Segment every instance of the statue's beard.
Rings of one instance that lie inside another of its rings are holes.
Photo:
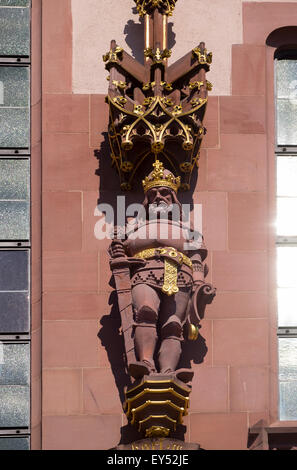
[[[171,206],[169,205],[164,201],[160,201],[159,203],[153,203],[149,205],[149,211],[152,215],[156,216],[161,215],[165,215],[169,213],[171,209]]]

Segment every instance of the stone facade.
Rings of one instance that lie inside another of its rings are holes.
[[[98,201],[114,203],[119,188],[116,173],[110,167],[106,137],[108,122],[108,108],[104,101],[107,90],[106,74],[100,55],[108,49],[113,33],[118,43],[133,48],[133,30],[138,38],[137,16],[132,13],[133,0],[125,0],[118,9],[118,0],[33,0],[33,34],[37,35],[42,21],[42,121],[40,115],[39,85],[40,69],[36,66],[36,80],[33,84],[33,153],[33,220],[36,248],[42,244],[42,326],[40,311],[41,252],[33,258],[33,313],[33,354],[32,448],[55,449],[108,449],[120,443],[122,427],[128,434],[126,419],[122,409],[123,389],[126,382],[119,342],[119,320],[111,305],[110,297],[112,293],[107,251],[109,240],[99,241],[94,238],[94,226],[99,217],[93,214]],[[266,38],[274,29],[291,24],[297,13],[297,1],[244,2],[240,0],[205,2],[198,0],[178,0],[175,15],[169,19],[178,44],[173,50],[172,62],[203,39],[214,53],[213,77],[209,76],[214,85],[206,115],[207,135],[203,142],[198,180],[193,200],[203,204],[203,232],[209,251],[208,263],[210,270],[208,278],[218,289],[216,300],[208,309],[197,348],[205,352],[202,364],[193,364],[195,375],[189,416],[185,418],[187,442],[197,442],[205,449],[247,449],[248,428],[261,419],[271,422],[277,419],[277,379],[275,278],[275,259],[272,221],[274,217],[274,179],[273,48],[266,46]],[[42,186],[40,182],[40,126],[42,122]],[[36,40],[32,63],[38,64],[39,51]],[[126,199],[141,202],[141,194],[129,194]],[[125,21],[132,32],[122,34]],[[42,195],[42,231],[39,202]],[[100,165],[94,154],[100,149]],[[40,391],[42,357],[42,397]],[[42,352],[40,357],[42,327]]]

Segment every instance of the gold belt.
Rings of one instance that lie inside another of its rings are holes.
[[[134,256],[138,258],[145,259],[152,258],[158,256],[164,256],[164,282],[161,290],[169,296],[176,294],[179,290],[177,284],[177,280],[178,274],[177,269],[178,265],[185,264],[192,269],[192,261],[185,255],[172,247],[165,247],[163,248],[151,249],[147,249],[137,253]]]

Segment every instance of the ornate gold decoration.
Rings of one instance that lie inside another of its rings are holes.
[[[188,339],[191,341],[196,341],[198,339],[199,335],[199,330],[198,326],[191,324],[189,324]]]
[[[124,173],[128,173],[132,171],[134,166],[132,162],[126,161],[121,164],[121,168]]]
[[[177,405],[170,400],[147,400],[146,402],[136,408],[133,408],[131,412],[132,413],[132,417],[131,424],[135,424],[137,418],[137,414],[142,411],[148,408],[154,409],[154,408],[162,406],[170,408],[177,412],[176,414],[177,416],[177,423],[181,425],[183,421],[182,418],[184,415],[184,408]]]
[[[174,10],[175,6],[177,0],[134,0],[136,4],[138,12],[141,17],[145,16],[147,14],[151,14],[156,8],[163,14],[170,16],[172,15]]]
[[[166,106],[171,107],[175,104],[174,103],[172,99],[170,98],[162,98],[162,104],[163,102]]]
[[[191,102],[190,102],[193,108],[194,106],[194,108],[200,105],[203,101],[203,99],[201,98],[198,98],[191,100]]]
[[[127,102],[127,99],[122,96],[119,96],[115,97],[113,101],[114,101],[114,103],[118,104],[123,107]]]
[[[165,438],[161,438],[157,439],[154,439],[150,442],[132,443],[131,450],[172,450],[176,451],[183,450],[183,446],[179,444],[174,443],[164,444],[164,442]]]
[[[199,64],[204,65],[210,65],[212,62],[212,54],[210,51],[208,54],[207,49],[202,49],[201,45],[192,50],[192,55],[193,59],[197,60],[198,59]]]
[[[118,88],[122,90],[124,90],[128,87],[127,86],[126,82],[122,81],[118,81],[114,80],[111,82]]]
[[[143,180],[142,185],[143,183],[144,192],[146,192],[150,189],[154,187],[162,187],[164,186],[173,189],[173,191],[177,192],[180,186],[180,177],[175,178],[171,173],[168,174],[164,173],[165,171],[163,163],[158,160],[153,164],[154,169],[152,173]]]
[[[124,410],[130,423],[136,426],[139,432],[151,437],[167,437],[173,431],[175,431],[178,424],[182,424],[184,416],[188,414],[189,404],[189,396],[192,389],[180,381],[174,375],[170,375],[165,378],[161,378],[157,376],[146,376],[136,385],[129,386],[125,392],[126,400],[124,406]],[[164,429],[168,431],[165,436]]]
[[[168,437],[170,433],[170,429],[160,426],[151,426],[150,428],[146,430],[146,432],[145,437],[149,438],[156,437]]]
[[[142,105],[136,105],[135,103],[134,108],[134,113],[139,115],[143,115],[144,113]]]
[[[118,173],[122,190],[131,188],[137,180],[137,174],[145,160],[166,162],[168,169],[180,178],[180,190],[185,191],[190,188],[192,173],[198,168],[197,159],[205,132],[203,122],[208,100],[208,93],[211,89],[211,84],[205,79],[212,60],[212,54],[208,52],[203,41],[175,64],[167,65],[171,52],[168,48],[168,15],[173,12],[177,0],[135,0],[140,15],[146,15],[144,23],[145,33],[145,60],[143,65],[117,45],[115,40],[111,41],[110,51],[104,55],[105,66],[110,75],[107,102],[110,110],[109,137],[112,164]],[[134,165],[130,171],[124,162],[130,162]]]
[[[162,86],[164,90],[169,91],[173,91],[173,88],[172,83],[169,83],[165,81],[163,81],[161,82],[161,86]]]
[[[175,115],[181,114],[182,112],[182,105],[178,104],[180,105],[175,105],[173,108],[172,114]]]
[[[165,258],[164,263],[164,283],[161,290],[169,296],[176,294],[179,290],[178,286],[177,285],[177,277],[178,273],[177,268],[178,266],[175,261]]]
[[[194,82],[190,82],[189,85],[190,90],[198,89],[199,92],[201,88],[204,84],[204,82],[202,81],[196,81]]]
[[[206,82],[206,86],[208,91],[212,91],[213,87],[213,84],[211,82],[207,81]]]
[[[185,264],[192,269],[192,261],[185,255],[172,247],[165,248],[147,249],[135,254],[135,258],[147,259],[151,258],[157,255],[162,257],[164,255],[164,282],[161,290],[169,296],[176,294],[179,290],[177,285],[178,273],[178,266],[184,263]],[[159,184],[160,182],[160,172],[156,175],[157,181],[157,186],[167,186],[163,183]],[[158,172],[156,169],[156,173]]]
[[[163,384],[165,387],[165,384],[169,385],[176,388],[183,394],[186,396],[188,389],[185,385],[185,384],[181,385],[179,382],[178,386],[171,377],[169,378],[170,377],[166,378],[168,379],[158,380],[158,384]],[[142,388],[144,388],[148,384],[152,385],[155,384],[155,381],[148,378],[142,383],[138,384],[135,386],[133,386],[126,391],[126,396],[132,394]]]
[[[121,190],[124,191],[130,191],[132,188],[130,184],[125,182],[123,183],[121,183]]]
[[[148,91],[154,88],[155,86],[155,82],[148,82],[144,84],[143,85],[142,87],[143,91]]]
[[[131,398],[127,398],[124,404],[124,409],[127,416],[129,418],[134,407],[134,403],[140,401],[144,397],[150,396],[154,394],[158,395],[161,394],[168,394],[178,399],[185,411],[185,415],[189,414],[188,413],[189,403],[189,398],[184,396],[179,393],[172,387],[157,389],[150,388],[146,388],[136,395]]]
[[[155,52],[152,48],[147,48],[144,50],[144,54],[146,58],[147,57],[151,58],[154,64],[160,64],[164,61],[163,60],[168,58],[171,56],[172,52],[171,50],[167,49],[162,50],[162,52],[158,47]]]
[[[190,173],[192,170],[192,163],[188,162],[182,162],[184,163],[180,164],[180,170],[184,173]]]
[[[188,267],[192,268],[193,266],[192,262],[189,257],[171,247],[169,247],[165,249],[163,248],[157,248],[147,249],[137,253],[135,256],[137,258],[148,259],[157,256],[161,256],[165,254],[169,254],[169,256],[175,257],[179,257],[181,259],[182,263],[186,264]],[[170,255],[170,253],[174,254]]]
[[[143,103],[143,106],[148,107],[150,107],[155,100],[155,98],[153,97],[148,97],[147,99],[146,97]]]
[[[118,46],[114,49],[116,50],[109,49],[111,50],[104,55],[103,56],[103,61],[109,63],[115,63],[119,61],[117,60],[122,60],[123,54],[123,48],[122,48]]]

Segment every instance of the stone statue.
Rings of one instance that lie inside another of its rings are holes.
[[[163,167],[162,162],[156,161],[153,170],[143,182],[145,196],[144,205],[145,219],[141,221],[135,220],[129,224],[125,241],[113,240],[109,250],[111,259],[126,258],[132,260],[130,270],[131,295],[133,307],[133,332],[135,355],[135,360],[129,363],[128,368],[129,373],[135,380],[151,374],[173,375],[185,383],[191,381],[194,372],[190,369],[177,369],[182,350],[181,343],[186,337],[197,340],[199,320],[203,318],[205,305],[211,302],[216,292],[205,280],[208,270],[205,260],[207,255],[202,236],[198,240],[192,239],[190,228],[182,221],[182,207],[176,195],[181,181]],[[179,218],[173,216],[173,207],[178,208]]]

